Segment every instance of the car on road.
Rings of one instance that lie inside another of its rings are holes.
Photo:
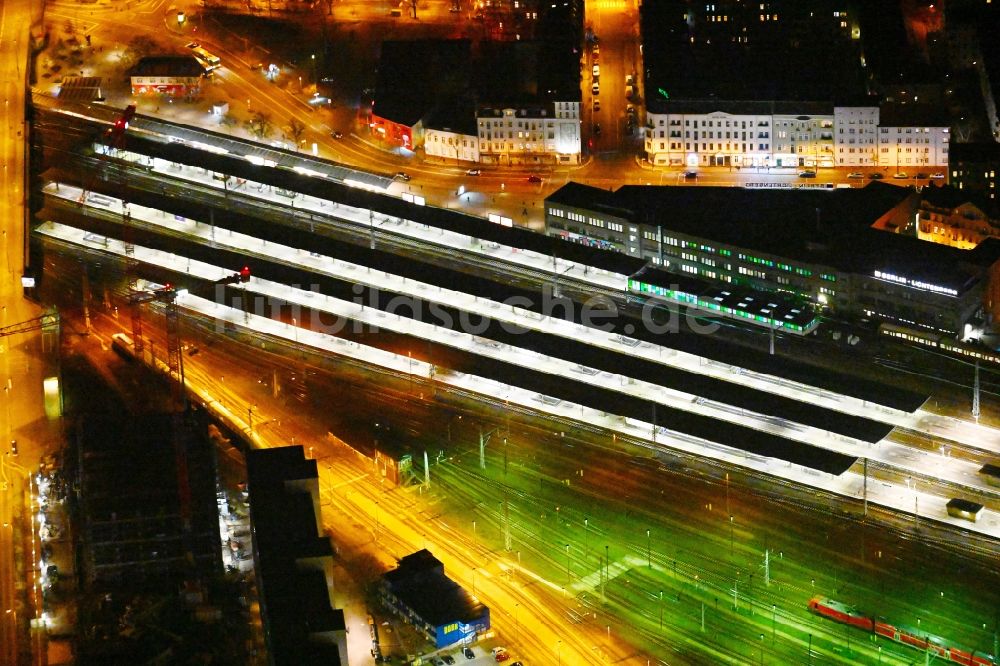
[[[511,658],[505,647],[494,647],[491,652],[494,658],[498,663],[506,661]]]
[[[925,180],[929,178],[928,174],[924,172],[918,172],[915,177],[917,179],[925,179]]]
[[[864,178],[864,174],[860,172],[850,172],[847,177],[850,179],[862,179]]]
[[[933,179],[937,180],[945,178],[945,174],[941,172],[938,172],[931,175],[929,179]]]
[[[599,55],[600,51],[600,49],[599,45],[595,42],[592,48],[592,52],[595,56]]]
[[[16,439],[12,439],[11,441],[10,448],[10,452],[12,456],[18,456],[18,447]]]
[[[343,133],[339,131],[333,131],[335,132],[331,133],[331,137],[338,140],[343,138]]]
[[[455,659],[450,655],[444,655],[442,658],[444,662],[447,666],[453,666],[455,663]]]
[[[543,179],[539,176],[534,174],[529,176],[527,180],[528,180],[529,183],[541,183]]]
[[[594,64],[592,70],[592,74],[594,79],[597,80],[600,76],[600,67],[598,64]]]
[[[697,179],[698,175],[696,171],[688,171],[684,173],[684,178],[687,180],[693,180]]]
[[[471,648],[466,647],[462,649],[464,655],[468,660],[472,660],[476,658],[475,654]]]
[[[520,661],[515,661],[509,666],[523,666],[523,663]]]
[[[880,180],[884,178],[884,174],[880,172],[873,172],[868,175],[869,180],[870,179],[875,180]]]
[[[816,178],[817,175],[815,171],[806,170],[799,173],[798,176],[801,178]]]
[[[466,175],[473,176],[477,176],[481,175],[481,170],[477,168],[473,168],[466,171]]]
[[[200,43],[196,42],[191,42],[187,44],[186,43],[186,48],[191,49],[195,49],[200,47]]]
[[[411,180],[410,175],[405,172],[401,171],[395,174],[394,178],[407,182]]]
[[[600,111],[600,100],[596,98],[593,102],[593,111]]]
[[[594,82],[592,86],[592,94],[595,96],[599,95],[600,93],[599,83],[595,82]]]
[[[908,179],[909,177],[908,173],[902,172],[898,172],[894,174],[893,174],[892,178],[895,179]]]
[[[595,136],[601,136],[601,128],[600,123],[595,123],[593,127],[593,131]]]

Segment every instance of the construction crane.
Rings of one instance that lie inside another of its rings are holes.
[[[59,323],[59,317],[58,313],[48,313],[40,316],[17,323],[2,327],[0,327],[0,337],[4,337],[21,333],[31,332],[35,330],[58,327]]]

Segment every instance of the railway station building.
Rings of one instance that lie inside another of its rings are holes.
[[[993,324],[1000,313],[1000,241],[990,238],[967,250],[917,239],[920,196],[913,189],[875,182],[863,188],[754,190],[745,188],[624,186],[614,192],[570,182],[546,198],[546,234],[575,243],[617,250],[669,272],[715,282],[790,295],[828,314],[860,320],[885,321],[957,337],[970,322]]]

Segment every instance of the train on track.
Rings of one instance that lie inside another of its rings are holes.
[[[879,330],[881,334],[900,340],[943,352],[948,355],[960,357],[974,362],[981,361],[994,365],[1000,366],[1000,353],[983,346],[975,345],[961,342],[945,334],[923,331],[897,325],[884,323],[880,325]]]
[[[815,597],[809,601],[808,607],[811,612],[840,623],[852,626],[928,653],[939,659],[966,666],[996,666],[996,661],[994,656],[957,646],[944,639],[913,628],[890,624],[882,618],[874,618],[848,605],[824,597]]]

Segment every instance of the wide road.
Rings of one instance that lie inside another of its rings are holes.
[[[29,520],[27,472],[37,465],[43,447],[53,432],[48,429],[43,409],[41,385],[43,366],[39,354],[42,335],[37,331],[0,338],[0,382],[3,386],[0,410],[0,523],[0,663],[13,665],[29,662],[28,623],[35,615],[14,583],[22,574],[29,585],[33,580],[31,549],[33,523]],[[0,235],[0,328],[25,321],[42,314],[37,306],[24,298],[21,279],[25,272],[25,213],[26,155],[25,96],[28,61],[33,39],[40,37],[40,3],[35,0],[7,0],[0,5],[0,93],[3,105],[0,111]],[[39,658],[41,650],[35,644],[34,655]]]

